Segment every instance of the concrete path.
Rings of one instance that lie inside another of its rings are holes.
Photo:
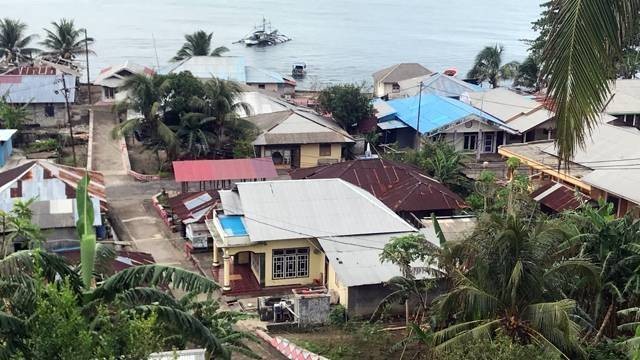
[[[106,176],[113,175],[126,175],[127,172],[122,159],[120,140],[114,139],[111,135],[112,130],[116,126],[117,121],[109,106],[95,106],[94,110],[93,135],[93,153],[92,166],[93,170],[100,171]]]

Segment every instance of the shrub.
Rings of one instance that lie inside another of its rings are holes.
[[[514,342],[509,338],[503,335],[498,335],[493,341],[489,340],[480,340],[468,343],[461,346],[457,346],[442,352],[436,358],[440,360],[455,360],[464,359],[487,360],[559,360],[561,355],[553,353],[533,344],[523,345]]]
[[[346,320],[346,308],[342,305],[341,304],[337,304],[332,308],[330,312],[329,317],[330,324],[337,326],[341,326],[345,324]]]

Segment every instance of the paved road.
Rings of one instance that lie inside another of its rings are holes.
[[[93,149],[92,168],[103,173],[107,176],[112,175],[126,175],[126,170],[122,160],[120,144],[119,140],[113,138],[111,135],[112,130],[117,122],[115,115],[111,111],[110,107],[106,106],[95,107],[94,108],[93,135]]]

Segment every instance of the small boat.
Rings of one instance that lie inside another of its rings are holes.
[[[277,29],[272,29],[270,21],[268,23],[264,17],[261,26],[255,27],[252,33],[237,41],[234,43],[243,43],[247,46],[270,46],[286,42],[292,39],[283,34],[279,33]]]
[[[306,73],[306,64],[304,63],[296,63],[293,65],[292,72],[292,76],[295,78],[301,78],[305,77]]]

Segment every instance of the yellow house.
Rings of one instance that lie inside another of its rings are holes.
[[[213,265],[221,270],[214,271],[225,293],[239,295],[245,293],[258,294],[264,291],[282,289],[308,285],[322,285],[327,287],[344,306],[358,311],[368,311],[372,305],[361,306],[365,300],[376,304],[386,293],[380,291],[382,283],[401,273],[396,265],[379,263],[379,255],[383,247],[393,237],[417,231],[371,194],[356,186],[340,179],[320,179],[316,180],[292,180],[238,183],[236,189],[220,191],[222,210],[206,223],[214,239]],[[365,290],[379,294],[362,296],[355,287],[372,286]]]
[[[543,141],[536,141],[524,144],[515,144],[500,146],[498,153],[506,157],[518,158],[522,164],[530,168],[529,175],[532,180],[539,183],[551,181],[575,188],[594,199],[601,199],[613,204],[617,216],[622,216],[629,212],[633,213],[636,217],[640,217],[640,188],[636,187],[640,179],[640,171],[637,166],[640,155],[640,149],[637,145],[640,141],[640,131],[630,127],[621,127],[610,124],[615,118],[603,115],[592,131],[583,148],[579,148],[569,164],[559,164],[556,147],[553,140]]]
[[[319,115],[311,110],[296,108],[290,110],[258,115],[246,118],[260,129],[261,133],[253,143],[256,148],[256,156],[261,157],[271,157],[276,167],[282,169],[315,167],[319,165],[336,163],[344,160],[344,148],[348,145],[354,143],[354,139],[333,120]]]

